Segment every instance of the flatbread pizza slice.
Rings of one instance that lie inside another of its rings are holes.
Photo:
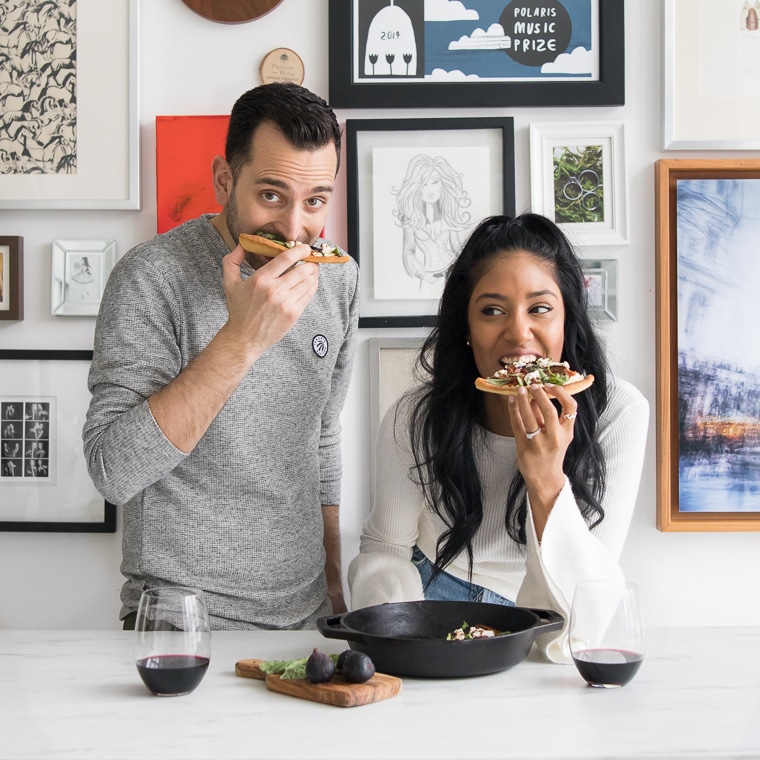
[[[549,358],[530,356],[523,356],[516,359],[502,360],[504,367],[489,377],[478,377],[475,381],[475,385],[479,390],[503,395],[516,395],[520,387],[527,387],[536,383],[545,386],[561,385],[572,395],[582,392],[594,383],[594,375],[585,375],[570,369],[568,362],[556,362]]]

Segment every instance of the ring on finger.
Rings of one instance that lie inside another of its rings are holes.
[[[536,431],[530,433],[526,432],[526,437],[528,440],[532,440],[535,436],[539,435],[541,431],[540,426],[539,428],[535,430]]]
[[[573,412],[575,413],[566,413],[562,415],[562,417],[568,420],[574,420],[577,416],[577,412]]]

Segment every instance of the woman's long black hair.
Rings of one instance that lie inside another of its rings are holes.
[[[594,375],[595,383],[586,391],[576,396],[579,412],[574,424],[574,436],[565,456],[564,469],[584,517],[593,527],[604,518],[602,499],[605,485],[605,464],[596,434],[599,416],[607,406],[608,363],[587,311],[587,295],[581,263],[560,229],[545,217],[528,213],[517,217],[497,216],[487,218],[473,231],[458,258],[450,268],[440,304],[438,322],[422,346],[415,371],[423,381],[419,390],[404,400],[410,416],[410,441],[415,462],[410,476],[422,487],[426,502],[449,527],[438,539],[434,576],[443,569],[463,550],[467,551],[471,575],[473,561],[472,540],[483,519],[482,486],[475,459],[476,441],[484,435],[485,412],[482,393],[473,384],[479,374],[469,345],[468,306],[474,288],[491,261],[509,252],[526,251],[551,265],[560,289],[565,311],[563,356],[551,358],[568,362],[572,369]],[[512,481],[506,500],[505,526],[510,538],[525,545],[527,504],[525,483],[519,471]]]

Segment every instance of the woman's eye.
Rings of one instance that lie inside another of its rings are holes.
[[[552,311],[552,307],[548,305],[544,304],[540,304],[535,306],[531,308],[531,313],[542,314],[548,313]]]
[[[492,306],[488,306],[483,308],[482,313],[487,316],[496,316],[504,313],[500,307]]]

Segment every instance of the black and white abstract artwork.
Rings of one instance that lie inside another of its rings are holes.
[[[0,5],[0,174],[10,175],[31,174],[76,174],[77,170],[77,0],[1,0]]]

